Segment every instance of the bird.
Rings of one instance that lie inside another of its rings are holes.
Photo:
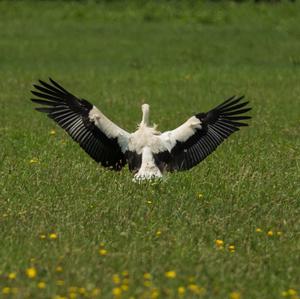
[[[119,171],[127,164],[130,171],[134,176],[133,181],[150,180],[160,178],[168,172],[183,171],[188,170],[200,163],[233,133],[249,124],[245,121],[252,117],[244,114],[252,109],[248,105],[249,101],[245,101],[243,96],[232,96],[214,108],[207,112],[198,113],[192,116],[177,128],[160,133],[156,125],[150,126],[150,107],[147,103],[142,105],[142,119],[135,132],[131,133],[121,128],[104,115],[98,108],[85,99],[76,97],[50,77],[48,82],[38,80],[39,84],[33,84],[34,90],[30,91],[35,97],[30,100],[42,106],[34,108],[38,111],[45,113],[70,135],[90,157],[107,169]]]

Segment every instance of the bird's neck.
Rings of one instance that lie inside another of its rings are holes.
[[[141,125],[144,126],[149,126],[149,117],[150,111],[149,106],[148,104],[144,104],[143,106],[142,104],[142,111],[143,115],[142,116],[142,120]]]

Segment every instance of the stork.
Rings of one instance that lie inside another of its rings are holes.
[[[180,126],[175,129],[162,133],[156,130],[156,126],[151,126],[149,120],[150,108],[148,104],[142,104],[142,120],[137,129],[134,133],[130,133],[116,125],[110,120],[96,107],[85,99],[79,99],[49,77],[49,83],[39,80],[39,84],[34,84],[35,90],[30,92],[37,97],[30,100],[44,106],[35,108],[37,111],[44,112],[69,134],[83,149],[92,158],[106,168],[118,171],[128,164],[129,170],[134,173],[134,180],[161,178],[165,172],[180,171],[188,170],[198,164],[214,151],[222,142],[241,127],[249,124],[240,121],[252,118],[243,114],[252,109],[246,106],[249,102],[242,101],[244,97],[231,97],[208,112],[195,114]]]

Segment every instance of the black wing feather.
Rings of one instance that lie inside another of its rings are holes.
[[[166,161],[167,169],[171,171],[176,170],[186,170],[191,168],[199,163],[215,150],[219,145],[233,133],[239,130],[239,127],[248,126],[248,124],[242,121],[252,118],[249,116],[241,115],[251,110],[251,108],[243,108],[250,102],[241,102],[244,97],[243,96],[238,98],[232,97],[230,98],[215,108],[206,113],[200,113],[195,116],[201,121],[202,128],[197,130],[194,135],[184,142],[177,142],[171,151],[169,158],[169,161]]]
[[[33,102],[47,106],[34,108],[38,111],[45,113],[52,119],[59,124],[62,128],[66,130],[71,137],[96,161],[100,163],[104,166],[116,170],[120,170],[126,163],[126,159],[116,139],[108,138],[93,122],[89,117],[89,113],[93,106],[91,103],[83,99],[79,99],[70,93],[55,81],[50,78],[49,77],[50,83],[39,80],[40,85],[34,84],[33,86],[39,91],[30,91],[39,99],[31,99]]]

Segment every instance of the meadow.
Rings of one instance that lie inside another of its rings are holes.
[[[56,299],[91,298],[138,298],[295,299],[300,297],[300,209],[299,205],[300,187],[300,3],[262,4],[225,2],[120,2],[0,1],[0,273],[0,298]],[[34,110],[30,92],[33,83],[52,77],[76,95],[92,102],[117,124],[130,131],[134,131],[141,118],[140,106],[144,101],[151,105],[151,119],[162,131],[175,128],[195,113],[207,111],[232,95],[245,95],[252,107],[250,126],[233,135],[203,162],[189,171],[170,174],[161,182],[134,184],[129,169],[113,173],[100,167],[50,119]]]

